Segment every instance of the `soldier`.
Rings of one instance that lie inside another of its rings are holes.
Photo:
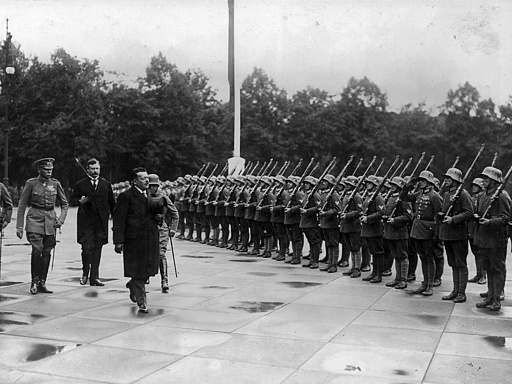
[[[31,285],[30,290],[31,294],[44,293],[54,293],[45,286],[51,257],[51,252],[56,244],[56,228],[60,228],[66,219],[68,208],[68,203],[61,185],[57,179],[52,178],[54,158],[44,158],[34,162],[40,176],[27,180],[19,202],[17,218],[17,237],[21,239],[23,235],[25,211],[29,206],[25,228],[28,242],[32,245],[31,262]],[[55,210],[55,205],[58,199],[61,205],[60,215],[58,219]]]
[[[185,240],[186,233],[185,235],[186,230],[189,225],[190,218],[188,213],[190,204],[188,198],[189,192],[191,188],[191,175],[187,174],[183,179],[182,186],[178,191],[178,199],[180,210],[179,212],[180,216],[180,235],[176,238]]]
[[[391,193],[385,207],[384,212],[385,223],[384,228],[384,237],[391,256],[394,258],[395,263],[396,275],[394,280],[385,285],[389,287],[395,287],[395,289],[403,289],[407,288],[407,278],[409,266],[408,258],[409,252],[408,248],[409,230],[409,224],[412,220],[412,212],[411,203],[399,199],[400,193],[405,184],[405,180],[400,177],[395,177],[390,181]]]
[[[463,176],[461,171],[456,168],[449,168],[445,174],[445,178],[444,183],[447,189],[443,196],[442,211],[440,215],[441,222],[439,226],[439,240],[443,241],[447,255],[448,263],[452,270],[453,282],[454,286],[451,293],[441,298],[444,300],[453,300],[454,303],[461,303],[466,301],[466,297],[465,293],[468,277],[467,259],[468,249],[468,235],[467,222],[473,218],[473,212],[471,198],[468,192],[463,189],[457,197],[456,193],[463,180]],[[450,207],[452,207],[451,211],[448,216],[445,214]]]
[[[299,177],[295,176],[290,176],[286,179],[286,183],[288,190],[288,196],[289,202],[286,200],[286,207],[284,210],[285,215],[284,218],[284,223],[287,229],[288,237],[292,245],[292,259],[285,259],[285,263],[288,263],[296,265],[301,264],[302,252],[304,239],[300,224],[301,217],[300,212],[301,202],[305,196],[303,194],[299,189],[294,193],[295,188],[299,182]]]
[[[176,208],[170,199],[159,191],[160,182],[157,174],[148,174],[149,184],[149,191],[150,195],[149,202],[151,208],[153,204],[160,204],[160,200],[161,198],[165,199],[165,204],[162,204],[161,213],[155,213],[155,215],[160,215],[160,217],[155,217],[159,227],[159,268],[161,276],[161,289],[163,293],[167,293],[169,289],[168,280],[168,265],[166,255],[169,239],[171,237],[176,233],[179,219],[179,214]]]
[[[235,251],[242,253],[246,253],[248,249],[249,235],[249,222],[245,218],[245,205],[240,201],[245,201],[248,197],[247,186],[246,184],[250,183],[247,177],[241,175],[236,178],[240,184],[239,189],[236,196],[236,200],[234,204],[235,211],[234,215],[237,223],[239,234],[239,246]]]
[[[212,238],[207,244],[211,246],[216,246],[219,244],[220,230],[220,217],[216,215],[217,207],[216,203],[219,197],[220,192],[224,187],[225,180],[224,176],[218,175],[212,183],[211,187],[212,189],[207,197],[207,201],[205,202],[206,210],[206,214],[209,218],[209,222],[211,230],[213,230]]]
[[[210,233],[210,229],[209,222],[206,216],[206,206],[205,204],[207,195],[210,187],[206,184],[207,179],[205,176],[201,176],[200,179],[201,181],[201,185],[198,190],[198,195],[195,203],[196,207],[197,222],[196,229],[197,234],[196,241],[202,244],[206,244],[209,240]],[[203,229],[205,234],[204,238],[203,240],[202,235]]]
[[[350,251],[346,243],[344,238],[341,234],[341,229],[339,225],[340,236],[339,236],[341,248],[341,256],[337,265],[338,267],[345,268],[349,266]],[[345,185],[346,178],[342,178],[338,184],[337,189],[338,194],[340,197],[340,201],[342,201],[346,191],[346,183]]]
[[[429,296],[433,295],[433,287],[435,272],[435,249],[438,239],[438,229],[436,223],[438,214],[441,210],[442,201],[440,196],[433,190],[434,184],[434,175],[429,171],[422,171],[417,179],[413,178],[406,185],[401,192],[400,198],[405,201],[414,201],[416,204],[416,210],[410,235],[415,249],[421,260],[423,276],[423,281],[420,287],[412,292]],[[415,186],[417,180],[419,190],[418,192],[412,192]]]
[[[262,254],[263,258],[270,258],[273,246],[273,235],[274,237],[273,227],[271,221],[271,215],[270,208],[273,204],[274,200],[274,196],[270,190],[273,184],[272,177],[264,176],[260,180],[260,187],[262,191],[259,198],[254,219],[258,224],[260,238],[263,239],[264,250]]]
[[[362,241],[366,246],[373,258],[373,272],[361,280],[373,283],[378,283],[382,282],[382,273],[384,269],[384,256],[383,233],[383,228],[382,217],[384,213],[384,198],[379,194],[373,197],[374,192],[381,182],[375,175],[371,175],[366,178],[366,186],[367,190],[366,197],[363,203],[363,215],[361,218],[361,235]]]
[[[338,193],[334,190],[332,194],[329,196],[330,189],[336,185],[336,178],[328,173],[322,181],[321,189],[322,189],[320,205],[322,209],[319,213],[320,226],[323,238],[326,246],[327,260],[327,266],[319,269],[330,273],[336,273],[339,254],[339,241],[338,218],[338,214],[341,208],[340,203],[340,199]]]
[[[214,215],[215,211],[215,207],[210,203],[215,199],[214,194],[217,178],[217,177],[212,175],[204,191],[204,201],[203,203],[205,207],[205,237],[202,243],[210,245],[216,237],[218,243],[219,233],[219,222]],[[209,235],[212,234],[212,237]]]
[[[227,248],[227,243],[229,236],[229,224],[225,215],[226,211],[225,204],[230,195],[230,190],[228,187],[229,181],[224,176],[220,176],[216,179],[220,185],[219,187],[219,191],[214,202],[212,203],[215,207],[215,216],[218,218],[222,232],[221,242],[215,245],[216,247],[223,248]]]
[[[229,226],[229,230],[231,237],[231,245],[227,249],[231,250],[235,250],[238,248],[239,238],[239,233],[238,222],[235,216],[235,206],[237,195],[239,191],[238,184],[240,183],[237,176],[227,176],[229,192],[229,196],[225,204],[225,212],[226,220]]]
[[[308,267],[311,269],[318,269],[319,265],[319,259],[321,244],[321,236],[318,221],[318,214],[320,207],[321,200],[319,195],[316,191],[309,199],[306,205],[304,201],[300,210],[301,216],[300,227],[304,232],[308,241],[310,250],[310,260],[308,264],[301,265],[304,267]],[[308,199],[308,193],[312,191],[318,180],[312,176],[306,176],[303,183],[305,194],[305,199]]]
[[[362,253],[361,244],[361,227],[360,218],[363,209],[362,204],[362,199],[358,192],[352,193],[358,184],[358,179],[354,176],[348,176],[345,181],[346,188],[347,192],[345,194],[341,204],[340,229],[343,240],[349,249],[352,261],[352,269],[343,273],[343,275],[353,278],[357,278],[361,276]]]
[[[256,205],[258,204],[260,192],[258,183],[257,178],[253,176],[249,176],[248,178],[254,185],[250,192],[247,200],[245,200],[245,214],[244,218],[246,218],[250,225],[250,231],[253,245],[253,249],[249,252],[252,255],[259,255],[260,246],[260,242],[259,227],[258,223],[254,220],[256,212]]]
[[[4,184],[0,182],[0,194],[1,208],[0,214],[1,226],[1,230],[5,229],[11,220],[13,207],[12,200],[8,190]]]
[[[483,265],[487,272],[488,291],[486,297],[483,301],[476,304],[477,308],[488,308],[493,311],[499,311],[501,308],[500,297],[504,288],[505,280],[505,269],[506,253],[508,237],[507,232],[507,227],[510,213],[511,201],[509,194],[503,189],[494,201],[491,199],[496,192],[503,181],[501,171],[494,167],[486,167],[480,175],[483,180],[485,192],[478,196],[476,205],[475,218],[479,220],[475,231],[474,244],[480,248],[483,261]]]
[[[474,234],[476,227],[478,221],[473,217],[468,223],[468,236],[469,240],[470,248],[475,258],[476,270],[476,274],[473,278],[468,280],[468,282],[476,283],[481,284],[486,284],[487,282],[486,278],[487,274],[483,266],[483,261],[480,252],[479,247],[474,244]],[[471,199],[473,211],[476,212],[476,203],[479,195],[484,192],[483,180],[478,177],[473,180],[472,185],[472,197]]]
[[[276,258],[277,261],[286,261],[286,253],[289,243],[288,235],[286,225],[284,224],[285,216],[285,205],[289,200],[289,193],[285,185],[286,183],[286,179],[283,175],[278,175],[275,178],[276,189],[275,187],[275,198],[274,205],[270,208],[271,212],[271,221],[274,227],[274,231],[276,235],[279,245],[279,252]]]

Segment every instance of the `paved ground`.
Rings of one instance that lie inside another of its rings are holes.
[[[114,253],[112,243],[104,248],[101,272],[105,287],[80,286],[78,282],[81,272],[80,251],[75,241],[76,210],[71,210],[58,243],[54,265],[46,285],[56,292],[52,295],[29,295],[30,247],[25,238],[19,241],[15,236],[15,222],[7,228],[3,244],[2,271],[0,282],[0,383],[294,383],[510,383],[512,375],[512,300],[506,299],[500,314],[474,308],[483,286],[468,284],[468,302],[458,305],[440,300],[451,288],[450,268],[446,268],[442,286],[430,297],[422,297],[409,293],[420,283],[409,284],[409,290],[401,291],[343,276],[339,273],[331,274],[179,240],[174,241],[178,274],[176,279],[171,261],[170,273],[172,286],[168,295],[159,291],[159,278],[153,278],[148,288],[149,314],[140,314],[129,299],[122,271],[122,257]],[[471,259],[470,275],[476,270]]]

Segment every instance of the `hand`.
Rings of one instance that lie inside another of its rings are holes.
[[[367,222],[367,216],[362,216],[361,218],[361,222],[366,224]]]
[[[23,230],[22,228],[18,228],[16,231],[16,234],[19,239],[22,239],[23,235]]]
[[[340,214],[339,218],[342,220],[345,220],[346,218],[346,214],[342,213],[344,214]]]
[[[2,229],[5,229],[9,223],[7,221],[3,221],[2,224]]]
[[[244,204],[245,208],[248,208],[250,206],[248,205],[250,204],[246,203]]]
[[[453,222],[453,218],[449,216],[446,216],[442,222],[446,224],[451,225]]]
[[[285,208],[284,212],[287,213],[289,213],[291,210],[291,208]]]
[[[386,221],[389,223],[387,224],[394,225],[395,221],[395,220],[394,218],[390,218]]]
[[[79,201],[80,204],[82,205],[87,203],[91,201],[91,199],[87,196],[82,196],[80,200]]]
[[[224,203],[225,208],[226,207],[229,206],[229,203],[225,202],[227,203]]]
[[[121,253],[123,252],[123,244],[121,243],[117,244],[115,244],[115,252],[120,254]]]
[[[489,219],[484,218],[480,218],[479,220],[479,224],[484,225],[489,225],[490,221]]]
[[[474,215],[473,215],[476,220],[479,220],[480,218],[480,216],[479,215],[475,213]]]
[[[273,212],[274,208],[275,207],[271,207],[269,208],[270,212]]]
[[[154,216],[153,214],[153,218],[157,223],[158,225],[162,225],[164,219],[164,215],[162,214],[155,214]]]
[[[57,228],[61,228],[62,224],[59,219],[56,219],[55,224],[54,222],[54,227]]]
[[[326,215],[326,212],[325,211],[321,211],[317,214],[322,217]]]
[[[175,235],[176,231],[172,230],[169,230],[169,235],[172,239]]]
[[[212,205],[217,206],[218,204],[218,202],[212,202]]]
[[[301,214],[305,214],[306,213],[306,209],[302,208],[300,208],[300,212]]]
[[[233,205],[234,208],[238,207],[238,205],[239,204],[235,203]]]
[[[258,205],[256,208],[257,211],[260,211],[261,209],[260,205],[259,207]]]

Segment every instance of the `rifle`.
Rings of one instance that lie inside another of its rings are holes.
[[[218,167],[218,163],[216,163],[215,166],[205,182],[201,189],[198,193],[198,197],[199,199],[201,195],[208,184],[208,183]]]
[[[484,149],[485,145],[486,144],[482,144],[480,149],[474,159],[471,165],[464,176],[463,180],[462,180],[453,196],[451,198],[451,203],[446,212],[444,213],[439,213],[440,216],[444,216],[445,217],[450,216],[451,213],[454,207],[456,201],[459,197],[463,189],[465,183],[469,177],[478,159],[481,155]]]
[[[403,175],[408,168],[412,162],[412,157],[410,157],[407,164],[406,164],[402,170],[399,175],[399,177],[403,177]]]
[[[351,193],[348,198],[347,202],[342,211],[341,214],[345,214],[348,207],[354,198],[356,193],[357,193],[361,185],[364,181],[368,172],[373,165],[376,159],[375,155],[372,160],[361,177],[356,186],[351,192]]]
[[[425,152],[422,152],[422,154],[415,167],[411,173],[409,177],[412,178],[414,176],[425,156]]]
[[[259,160],[258,160],[254,165],[251,170],[247,172],[247,175],[252,175],[254,172],[258,167],[260,163]]]
[[[320,211],[324,211],[330,198],[331,198],[339,183],[346,171],[349,165],[352,163],[354,156],[352,155],[344,167],[340,172],[336,178],[334,184],[330,189],[326,197],[325,202]]]
[[[277,174],[278,175],[284,175],[284,173],[288,168],[290,164],[290,161],[286,161],[285,164]]]
[[[300,167],[302,163],[303,159],[301,157],[299,161],[293,170],[292,171],[290,175],[291,176],[293,176],[295,173]]]
[[[496,152],[495,151],[491,165],[493,167],[494,167],[497,159],[498,153]]]
[[[399,160],[399,156],[398,154],[395,158],[394,162],[393,162],[388,170],[379,183],[379,184],[369,197],[367,206],[366,207],[363,212],[363,216],[365,216],[370,205],[376,198],[388,178],[391,171]],[[395,171],[396,174],[396,171],[398,168]]]
[[[206,164],[203,164],[199,170],[196,174],[196,176],[197,176],[199,177],[204,168],[205,168]]]
[[[271,158],[268,164],[264,163],[262,168],[258,174],[257,176],[258,178],[255,184],[251,190],[249,195],[252,196],[252,195],[258,187],[259,183],[263,177],[264,176],[266,175],[269,168],[273,161],[273,159]],[[274,166],[275,169],[275,166],[277,163]]]
[[[504,189],[512,173],[512,165],[507,172],[502,182],[490,199],[490,200],[489,204],[481,218],[482,219],[486,218],[487,215],[494,202],[498,199],[500,194]]]
[[[320,163],[321,162],[317,162],[316,164],[308,174],[307,176],[311,176],[316,170],[319,167]]]
[[[375,171],[374,175],[377,175],[383,164],[385,160],[385,158],[383,157],[380,163]]]
[[[244,168],[244,172],[243,170],[242,175],[246,176],[249,170],[252,165],[252,162],[250,161],[248,161],[246,166]]]
[[[311,198],[315,194],[319,187],[321,182],[326,175],[333,169],[336,163],[336,157],[334,157],[325,169],[321,176],[318,179],[318,181],[313,187],[307,195],[303,203],[302,208],[305,209],[309,203]]]
[[[286,209],[290,208],[291,202],[293,197],[298,191],[302,183],[307,175],[308,175],[309,169],[312,165],[314,162],[314,158],[311,158],[310,162],[309,163],[300,178],[300,179],[290,195],[290,199],[287,204],[285,208]]]
[[[267,171],[271,163],[272,165],[273,159],[272,157],[267,165],[266,161],[256,176],[259,177]]]
[[[355,168],[352,174],[352,176],[355,175],[355,174],[359,168],[362,163],[363,159],[364,158],[360,158],[358,163]]]
[[[428,170],[430,167],[434,159],[435,155],[432,155],[424,170],[427,171],[428,171]]]
[[[392,180],[396,175],[397,174],[399,169],[402,167],[404,160],[405,159],[402,159],[399,165],[393,173],[388,179]],[[408,167],[411,163],[412,161],[412,157],[410,157],[407,164],[405,166],[402,170],[399,175],[399,177],[402,177],[403,174]],[[388,200],[391,194],[391,187],[386,194],[385,193],[384,200],[386,202]]]

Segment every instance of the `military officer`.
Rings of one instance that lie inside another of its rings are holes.
[[[45,286],[50,263],[51,251],[56,246],[56,228],[60,228],[66,219],[68,208],[68,202],[60,182],[52,177],[54,158],[43,158],[34,163],[39,173],[38,177],[27,180],[19,202],[17,218],[17,235],[20,240],[23,236],[25,209],[29,206],[25,228],[27,239],[32,246],[31,261],[31,283],[30,290],[31,294],[44,293],[54,293]],[[57,218],[55,207],[57,200],[61,203],[60,214]]]
[[[11,197],[7,189],[3,183],[0,183],[0,199],[1,203],[0,210],[0,218],[2,226],[1,229],[2,230],[10,223],[12,215],[13,206]]]

